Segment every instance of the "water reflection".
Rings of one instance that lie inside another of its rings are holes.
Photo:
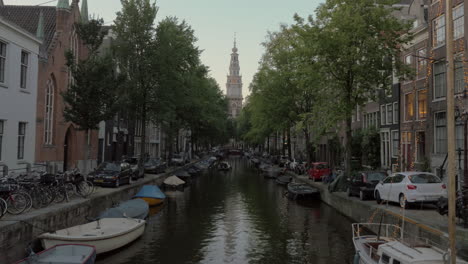
[[[228,159],[234,169],[227,172],[210,171],[196,179],[185,192],[167,192],[168,199],[164,207],[149,218],[147,228],[143,237],[132,244],[114,253],[99,258],[97,264],[105,264],[136,263],[140,264],[153,263],[315,263],[319,264],[348,263],[354,251],[351,240],[350,222],[331,208],[319,202],[312,201],[299,203],[289,200],[283,195],[285,190],[273,181],[265,179],[248,166],[245,160],[238,158]]]

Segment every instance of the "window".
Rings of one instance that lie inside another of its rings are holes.
[[[381,165],[383,168],[387,168],[389,167],[391,163],[390,142],[390,132],[388,131],[382,131],[381,134]]]
[[[398,124],[399,121],[398,102],[394,102],[393,105],[393,122],[394,124]]]
[[[382,263],[387,264],[391,263],[390,262],[390,257],[385,254],[382,254]]]
[[[434,63],[434,99],[444,98],[446,95],[446,66],[444,62]]]
[[[440,113],[435,113],[434,125],[435,131],[435,141],[434,152],[437,154],[443,154],[447,153],[447,138],[446,117],[446,113],[444,112],[438,112]]]
[[[425,77],[426,75],[427,70],[426,49],[424,48],[419,50],[418,49],[417,66],[417,78],[420,79]]]
[[[0,162],[2,159],[2,145],[4,130],[4,121],[2,120],[0,120]]]
[[[24,145],[26,130],[26,123],[22,122],[20,122],[18,128],[18,142],[17,157],[19,160],[24,159]]]
[[[464,36],[464,4],[462,3],[453,9],[453,13],[454,39],[456,39],[460,38]]]
[[[386,123],[386,114],[385,105],[381,105],[380,109],[381,117],[381,125],[385,125]]]
[[[405,121],[409,121],[413,120],[414,116],[414,94],[412,93],[407,93],[409,94],[405,94]]]
[[[4,83],[5,82],[6,60],[6,43],[0,42],[0,83]]]
[[[417,115],[418,113],[418,120],[425,119],[426,119],[427,113],[427,91],[425,90],[421,90],[417,92],[418,102],[417,109],[418,107]]]
[[[44,144],[50,145],[54,142],[52,142],[53,132],[53,124],[54,102],[54,86],[53,81],[49,79],[47,82],[46,87],[45,109],[44,130]]]
[[[401,264],[401,262],[395,259],[393,259],[392,264]]]
[[[411,61],[412,55],[410,54],[408,55],[406,55],[405,58],[405,64],[407,65],[411,65]]]
[[[442,15],[435,19],[434,18],[433,26],[434,32],[433,36],[434,36],[433,42],[433,46],[436,47],[441,46],[445,44],[445,15]]]
[[[393,111],[392,104],[388,104],[386,105],[387,115],[387,124],[392,124],[393,118]]]
[[[21,67],[20,78],[21,76],[20,83],[20,87],[22,88],[26,88],[27,82],[27,77],[28,61],[29,55],[27,52],[23,51],[21,53]]]
[[[392,155],[393,157],[397,157],[399,153],[399,132],[397,129],[396,131],[392,131]]]
[[[401,144],[402,164],[402,168],[406,170],[410,169],[411,167],[412,162],[413,158],[412,151],[412,132],[402,132],[401,135]]]
[[[462,58],[458,57],[456,61],[455,59],[455,93],[460,93],[464,91],[464,67],[463,63]]]

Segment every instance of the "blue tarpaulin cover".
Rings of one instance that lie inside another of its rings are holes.
[[[107,218],[121,218],[126,217],[138,219],[144,219],[147,217],[149,210],[149,206],[145,201],[138,199],[134,200],[129,200],[124,202],[113,208],[108,209],[99,215],[98,219]]]
[[[166,197],[164,193],[160,190],[158,186],[152,185],[144,185],[142,188],[133,198],[148,198],[165,199]]]

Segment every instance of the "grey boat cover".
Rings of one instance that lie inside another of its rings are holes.
[[[117,206],[113,208],[108,209],[100,214],[97,219],[108,218],[126,218],[124,217],[139,219],[144,219],[148,216],[149,208],[148,203],[141,199],[133,199],[122,203]]]
[[[164,184],[172,186],[177,186],[185,184],[185,181],[182,180],[176,176],[173,175],[173,176],[168,177],[165,181],[164,179]]]
[[[94,264],[96,256],[96,251],[94,247],[86,245],[58,245],[43,251],[39,254],[34,254],[16,263],[21,264],[47,264],[51,263],[56,264]]]

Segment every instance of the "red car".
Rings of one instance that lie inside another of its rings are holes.
[[[328,163],[324,162],[313,162],[312,164],[311,162],[310,168],[308,171],[309,178],[312,179],[316,180],[320,180],[324,177],[329,175],[331,172]]]

